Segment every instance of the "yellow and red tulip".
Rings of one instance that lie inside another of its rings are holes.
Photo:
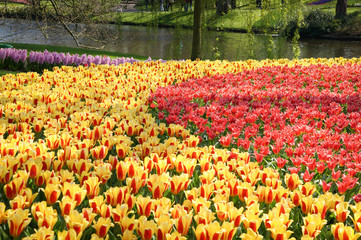
[[[191,212],[190,212],[186,214],[182,214],[179,218],[175,220],[175,225],[177,230],[180,234],[184,236],[188,234],[188,231],[190,226],[192,222],[193,214],[192,210]]]
[[[30,224],[31,220],[31,219],[29,216],[29,210],[27,209],[25,210],[21,209],[17,209],[15,210],[10,212],[8,218],[7,217],[7,221],[9,228],[9,232],[12,237],[18,237],[26,227]]]
[[[357,233],[355,234],[354,230],[352,227],[346,226],[341,222],[331,226],[331,230],[335,240],[358,240],[361,235],[361,233]]]
[[[110,227],[113,226],[113,223],[112,223],[110,218],[106,218],[100,217],[93,225],[93,227],[96,231],[96,235],[101,238],[102,238],[106,236],[108,232]]]

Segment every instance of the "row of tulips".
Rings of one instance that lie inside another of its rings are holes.
[[[151,93],[155,93],[158,88],[207,76],[246,71],[266,65],[284,65],[295,66],[310,65],[320,60],[308,59],[301,62],[284,60],[267,62],[209,62],[205,61],[189,62],[140,62],[116,66],[62,67],[46,72],[41,76],[36,73],[27,73],[3,76],[0,86],[0,180],[1,186],[0,201],[0,233],[3,238],[32,239],[141,239],[301,239],[358,239],[361,231],[361,206],[359,194],[349,200],[345,195],[332,191],[326,191],[318,184],[312,181],[307,182],[293,169],[280,172],[270,166],[259,164],[250,153],[234,148],[217,148],[212,145],[201,145],[203,140],[181,125],[165,124],[150,114],[154,110],[147,105]],[[321,60],[321,66],[349,64],[351,60]]]
[[[235,75],[231,74],[196,79],[177,85],[158,88],[156,93],[151,96],[152,106],[157,117],[168,124],[177,123],[190,129],[192,134],[200,135],[205,144],[215,143],[230,149],[234,147],[249,151],[260,164],[266,166],[276,165],[281,172],[287,169],[293,172],[300,172],[305,182],[322,183],[323,191],[328,191],[332,187],[333,191],[346,195],[348,199],[360,190],[359,182],[361,167],[361,146],[360,142],[361,134],[361,100],[359,92],[361,73],[361,63],[353,64],[326,66],[321,64],[306,66],[266,66],[257,69],[247,70]]]
[[[45,51],[41,52],[32,51],[28,54],[27,50],[18,49],[10,48],[4,48],[0,50],[0,68],[4,69],[8,69],[16,71],[30,71],[41,72],[45,69],[51,70],[56,66],[60,66],[64,65],[69,66],[89,65],[94,64],[118,65],[126,63],[133,63],[139,61],[132,58],[124,58],[124,57],[112,59],[110,57],[97,55],[97,56],[88,55],[84,54],[80,56],[77,54],[61,53]],[[147,60],[150,61],[151,59]]]

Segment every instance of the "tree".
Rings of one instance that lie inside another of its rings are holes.
[[[347,4],[348,0],[337,0],[336,7],[336,18],[341,19],[345,17],[346,17],[347,13]]]
[[[93,27],[95,23],[101,23],[101,16],[112,11],[117,11],[120,6],[121,0],[28,0],[29,4],[19,5],[17,6],[19,10],[14,14],[6,17],[36,20],[38,27],[46,38],[50,32],[60,32],[59,29],[64,29],[73,39],[77,46],[87,47],[91,44],[95,48],[101,48],[102,41],[109,41],[118,39],[113,32],[109,31],[107,27],[94,29]]]
[[[194,13],[194,19],[193,34],[192,51],[191,56],[191,60],[196,60],[196,59],[201,57],[201,36],[202,18],[203,4],[203,0],[195,0]]]
[[[227,14],[229,9],[230,0],[217,0],[216,3],[216,9],[217,15]]]

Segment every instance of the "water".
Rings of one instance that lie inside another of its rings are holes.
[[[79,40],[82,44],[95,47],[102,46],[104,50],[147,56],[154,58],[171,59],[185,59],[190,58],[191,53],[192,35],[192,30],[188,29],[174,28],[161,28],[140,26],[118,25],[104,25],[98,25],[88,26],[80,25],[76,26],[72,25],[71,29],[80,35]],[[293,58],[294,56],[292,44],[284,38],[275,36],[256,35],[252,36],[242,33],[208,31],[203,33],[202,52],[202,58],[212,60],[216,59],[243,60],[251,58],[257,59],[276,58]],[[0,21],[0,42],[17,43],[45,44],[63,46],[76,47],[76,44],[69,34],[60,26],[55,24],[46,26],[40,25],[45,28],[42,32],[35,21],[21,20],[11,20],[7,19]],[[342,41],[322,39],[307,39],[299,41],[298,46],[301,51],[300,58],[323,58],[342,57],[349,58],[361,56],[361,44],[357,41]],[[47,37],[42,34],[46,33]]]

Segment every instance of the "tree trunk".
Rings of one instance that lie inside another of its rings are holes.
[[[216,3],[216,9],[217,15],[220,15],[227,14],[229,9],[229,0],[217,0]]]
[[[195,0],[194,13],[194,19],[193,34],[192,51],[191,56],[191,60],[196,60],[196,59],[201,57],[201,32],[202,12],[202,4],[203,0]]]
[[[349,0],[337,0],[336,9],[336,18],[342,18],[346,17],[347,13],[347,1]]]

